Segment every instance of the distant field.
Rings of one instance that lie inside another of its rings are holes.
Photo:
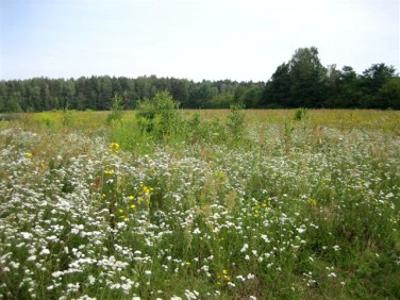
[[[309,122],[314,125],[330,126],[343,129],[350,128],[382,129],[400,133],[400,111],[364,110],[348,110],[321,109],[317,110],[308,110]],[[295,109],[276,109],[272,110],[254,109],[245,110],[246,121],[250,124],[257,123],[283,123],[287,120],[292,120],[294,115]],[[72,111],[73,119],[72,126],[76,128],[87,128],[103,126],[109,113],[106,111]],[[187,118],[197,112],[200,113],[201,117],[207,120],[218,118],[224,119],[228,115],[230,111],[226,109],[208,109],[206,110],[183,110],[183,113]],[[62,111],[56,112],[48,112],[24,114],[24,117],[36,121],[43,121],[50,120],[55,122],[55,125],[60,125],[63,117]],[[126,111],[123,120],[128,122],[134,119],[134,111]]]
[[[400,112],[369,110],[235,110],[164,110],[153,113],[129,111],[112,119],[109,112],[50,112],[23,114],[13,120],[0,122],[0,299],[303,299],[400,299]]]

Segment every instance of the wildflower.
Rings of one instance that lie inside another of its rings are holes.
[[[130,207],[132,210],[135,210],[136,208],[135,204],[131,204]]]
[[[27,260],[28,261],[35,261],[36,259],[36,255],[32,255],[28,257]]]
[[[250,280],[255,278],[255,275],[251,273],[250,272],[247,276],[247,279]]]
[[[201,232],[199,228],[195,228],[193,231],[193,234],[200,234]]]
[[[224,268],[220,274],[217,274],[218,279],[221,279],[219,280],[227,282],[231,280],[231,277],[229,275],[228,270],[225,269]]]
[[[105,176],[106,175],[109,175],[110,176],[114,174],[114,170],[112,169],[108,169],[104,171]]]
[[[329,273],[328,276],[329,278],[333,278],[337,277],[335,273],[333,272]]]
[[[49,249],[45,248],[44,247],[40,253],[40,255],[49,255],[50,253]]]
[[[301,225],[300,227],[296,229],[300,235],[301,234],[303,233],[307,230],[306,229],[305,225]]]
[[[153,189],[144,185],[142,188],[142,192],[145,194],[150,194],[151,193]]]
[[[130,200],[134,200],[135,196],[134,198],[134,195],[129,195],[128,198]]]
[[[26,158],[32,158],[33,156],[34,155],[30,152],[26,152],[25,155]]]
[[[308,204],[312,207],[316,207],[317,205],[317,201],[315,199],[311,198],[308,200]]]
[[[118,143],[112,142],[109,147],[111,151],[115,153],[119,152],[120,148],[120,145]]]

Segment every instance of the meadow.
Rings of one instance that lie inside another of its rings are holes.
[[[166,104],[162,110],[143,106],[141,111],[84,112],[64,111],[23,114],[14,120],[0,122],[0,299],[306,299],[400,299],[400,112],[371,110],[178,110]]]

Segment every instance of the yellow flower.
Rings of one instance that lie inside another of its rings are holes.
[[[25,155],[26,158],[32,158],[33,154],[30,152],[26,152]]]
[[[109,147],[112,152],[117,153],[120,149],[120,145],[118,143],[112,142]]]
[[[110,176],[114,174],[114,170],[110,169],[109,170],[105,170],[104,173],[106,175],[110,175]]]
[[[133,210],[137,207],[133,204],[130,205],[131,209],[133,209]]]
[[[222,269],[221,275],[220,273],[217,277],[221,280],[226,281],[230,281],[231,277],[229,275],[227,270],[225,268],[223,271]]]
[[[119,213],[123,213],[124,212],[123,209],[118,209]]]
[[[149,187],[145,186],[142,187],[142,192],[145,194],[150,194],[151,193],[153,189]]]
[[[134,200],[135,196],[134,198],[134,195],[130,195],[128,196],[129,200]]]
[[[317,206],[317,201],[315,199],[311,198],[308,200],[308,204],[313,207]]]

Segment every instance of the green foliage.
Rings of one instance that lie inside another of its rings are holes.
[[[300,108],[296,110],[294,114],[294,120],[299,121],[304,120],[308,117],[307,113],[307,109],[305,108]]]
[[[381,101],[379,92],[386,82],[395,77],[395,71],[393,67],[382,64],[374,64],[361,75],[358,75],[350,66],[344,66],[342,70],[337,70],[335,64],[325,68],[321,63],[318,56],[318,50],[314,47],[297,49],[289,62],[281,64],[266,84],[262,98],[261,105],[264,107],[301,107],[316,108],[323,107],[380,108],[384,108],[388,107],[390,100]],[[385,97],[394,97],[388,95]]]
[[[361,87],[365,96],[363,100],[363,104],[365,107],[378,108],[387,108],[389,103],[382,101],[380,92],[383,87],[389,80],[395,76],[395,71],[394,67],[386,65],[382,63],[383,64],[374,64],[369,68],[363,72],[361,79]],[[393,99],[386,99],[390,101]]]
[[[73,122],[73,118],[71,110],[68,109],[68,103],[64,108],[62,112],[62,126],[65,127],[69,127],[71,126]]]
[[[234,95],[232,91],[225,91],[227,92],[220,93],[214,96],[211,100],[209,106],[212,108],[224,108],[229,107],[230,103],[232,103],[234,100]]]
[[[189,136],[187,137],[191,138],[192,142],[197,142],[199,139],[201,135],[201,117],[199,112],[195,112],[190,119],[186,122],[187,126],[187,133]]]
[[[121,96],[117,95],[115,95],[112,100],[112,104],[111,111],[107,118],[107,123],[109,124],[122,121],[123,113],[123,99]]]
[[[382,101],[384,101],[383,107],[388,107],[394,109],[400,109],[400,77],[396,77],[389,80],[383,85],[380,91],[380,94],[382,98]]]
[[[235,104],[231,106],[230,110],[230,114],[228,115],[227,126],[229,134],[234,141],[240,141],[243,137],[244,132],[245,128],[245,116],[243,110],[243,105],[239,104]]]
[[[181,117],[179,112],[177,103],[167,91],[163,91],[155,94],[155,96],[151,99],[145,99],[140,102],[137,107],[137,114],[136,112],[139,127],[142,132],[150,133],[158,138],[167,137],[177,132],[181,123]]]

